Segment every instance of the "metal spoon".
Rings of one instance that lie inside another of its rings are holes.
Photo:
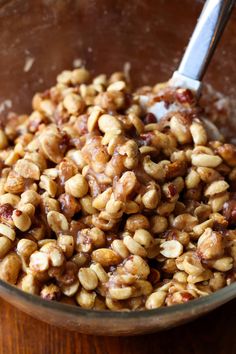
[[[207,0],[204,6],[193,33],[178,69],[174,72],[172,77],[169,81],[169,85],[176,87],[187,88],[194,92],[198,98],[201,88],[201,81],[221,36],[228,21],[236,0]],[[147,111],[153,113],[159,121],[165,114],[175,110],[176,107],[171,105],[167,110],[163,102],[158,102],[151,106],[148,106],[149,97],[145,96],[140,96],[140,101],[143,106],[146,107]]]

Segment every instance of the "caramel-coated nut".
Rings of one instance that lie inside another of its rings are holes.
[[[180,256],[182,254],[183,250],[183,245],[179,242],[175,240],[169,240],[171,241],[167,241],[161,244],[160,253],[164,256],[168,258],[176,258]]]
[[[65,192],[75,197],[80,198],[84,196],[88,191],[88,185],[86,179],[80,174],[76,174],[76,175],[67,180],[65,184]]]
[[[159,290],[151,294],[147,299],[146,304],[145,302],[145,307],[148,309],[152,309],[161,307],[164,304],[167,293],[163,291]]]
[[[63,158],[63,152],[61,148],[60,147],[61,139],[60,135],[57,134],[50,131],[46,133],[42,133],[39,137],[40,145],[42,149],[43,152],[48,159],[55,163],[59,163]]]
[[[222,235],[218,232],[214,231],[213,232],[211,228],[207,228],[198,240],[197,248],[198,252],[203,259],[214,259],[214,258],[222,256],[223,252],[223,240]]]
[[[215,181],[210,184],[205,190],[204,196],[210,196],[224,192],[229,188],[229,184],[225,181],[221,181],[221,180],[219,181]]]
[[[103,266],[105,267],[119,264],[121,262],[121,258],[120,257],[117,253],[110,249],[102,248],[101,248],[92,252],[92,257],[93,261],[99,263]]]
[[[30,228],[31,224],[31,220],[27,213],[25,213],[19,210],[14,210],[12,216],[13,221],[15,226],[21,231],[26,231]]]
[[[25,178],[30,178],[35,180],[39,180],[40,178],[40,170],[38,166],[32,162],[28,160],[20,159],[22,160],[18,160],[15,166],[15,172],[21,176]]]
[[[13,253],[10,253],[4,257],[0,264],[0,279],[5,281],[11,284],[16,284],[17,279],[22,265],[20,258],[17,254]]]
[[[98,122],[99,129],[104,133],[112,129],[113,130],[121,130],[122,128],[121,124],[117,118],[113,116],[106,114],[104,114],[99,117]]]
[[[203,167],[215,168],[215,167],[219,166],[222,161],[222,160],[219,156],[215,156],[206,154],[201,153],[203,154],[193,154],[192,157],[192,163],[194,166]]]
[[[78,275],[80,283],[86,290],[90,291],[96,288],[98,284],[98,279],[96,273],[90,268],[80,268]]]
[[[10,239],[4,236],[1,236],[0,239],[0,258],[3,258],[8,252],[11,248],[12,247],[12,243]]]
[[[13,229],[9,226],[2,223],[0,223],[0,234],[6,237],[12,241],[14,241],[16,236],[15,230]]]
[[[62,214],[56,211],[50,211],[47,215],[47,220],[49,225],[54,232],[56,232],[67,231],[69,227],[68,222],[65,216]]]

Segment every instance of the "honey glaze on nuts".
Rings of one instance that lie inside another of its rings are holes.
[[[71,71],[67,70],[58,75],[56,85],[42,93],[37,93],[32,100],[33,112],[29,115],[10,114],[4,127],[0,131],[0,278],[29,293],[38,295],[48,301],[65,301],[74,303],[84,308],[120,311],[150,309],[182,303],[207,295],[235,281],[236,251],[236,199],[235,195],[236,175],[236,147],[224,139],[216,127],[209,130],[209,121],[201,119],[203,108],[199,109],[192,91],[161,84],[131,92],[129,81],[123,73],[114,73],[109,77],[102,75],[92,78],[85,68],[81,67]],[[147,113],[140,101],[141,94],[147,94],[149,106],[155,102],[164,102],[166,108],[173,104],[176,111],[167,113],[158,123],[153,113]],[[213,117],[210,104],[205,104],[205,116]],[[213,119],[217,121],[216,106]]]

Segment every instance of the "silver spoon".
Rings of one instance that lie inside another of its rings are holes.
[[[178,69],[174,72],[172,77],[169,81],[170,86],[190,89],[198,97],[201,90],[201,81],[221,36],[228,21],[236,0],[207,0],[204,6],[193,33]],[[141,105],[156,116],[157,120],[160,120],[165,114],[175,110],[176,106],[171,104],[170,107],[166,108],[164,102],[158,102],[150,106],[148,106],[149,97],[142,95],[140,98]]]

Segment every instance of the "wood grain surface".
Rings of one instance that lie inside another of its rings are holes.
[[[236,354],[236,348],[235,319],[236,317],[236,299],[208,315],[191,323],[163,332],[144,336],[119,338],[117,337],[101,337],[89,336],[63,330],[36,320],[26,315],[5,302],[0,300],[0,354],[110,354]]]

